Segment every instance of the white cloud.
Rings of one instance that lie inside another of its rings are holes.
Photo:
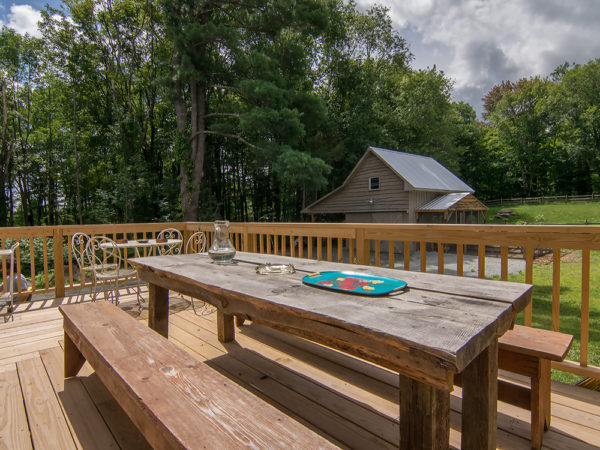
[[[434,63],[455,81],[456,96],[469,102],[478,110],[481,105],[480,99],[495,84],[508,79],[515,81],[519,78],[538,75],[546,76],[564,61],[583,63],[600,56],[600,11],[596,0],[529,0],[358,0],[359,5],[365,9],[378,2],[390,7],[392,19],[398,31],[407,38],[415,57],[415,66],[420,67],[430,66]]]
[[[8,22],[0,21],[0,25],[6,26],[13,29],[19,33],[22,34],[28,33],[29,35],[38,37],[41,35],[38,28],[38,23],[41,19],[41,15],[40,11],[27,4],[17,5],[13,4],[10,8],[10,11],[7,15]]]

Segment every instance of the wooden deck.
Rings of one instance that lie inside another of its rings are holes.
[[[389,371],[324,347],[253,324],[244,325],[237,333],[236,343],[220,344],[216,336],[215,315],[211,309],[201,306],[194,312],[187,301],[174,296],[171,301],[170,340],[238,383],[322,434],[335,443],[348,448],[394,448],[398,440],[398,376]],[[76,302],[75,296],[59,300],[37,301],[19,305],[12,321],[0,320],[0,448],[102,448],[144,448],[145,441],[87,364],[79,376],[65,381],[63,377],[62,320],[56,307],[62,302]],[[600,393],[582,388],[553,382],[552,424],[544,439],[544,448],[563,449],[600,448]],[[498,420],[498,448],[529,449],[529,412],[500,402]],[[451,397],[451,445],[460,448],[461,389],[457,387]],[[147,319],[147,309],[139,309],[131,295],[122,297],[121,307],[140,320]]]

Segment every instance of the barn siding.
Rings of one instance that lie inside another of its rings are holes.
[[[403,180],[375,155],[369,153],[348,180],[344,187],[335,192],[310,209],[310,213],[330,213],[404,211],[409,209],[409,192],[404,190],[405,188]],[[380,189],[375,191],[369,191],[369,177],[380,176]],[[368,203],[372,198],[373,204]]]
[[[405,212],[374,212],[376,213],[367,212],[359,213],[347,213],[345,216],[347,223],[408,223],[408,214]]]
[[[445,193],[436,192],[428,191],[410,191],[409,200],[410,198],[408,213],[410,223],[417,223],[415,210],[421,205],[422,205]]]

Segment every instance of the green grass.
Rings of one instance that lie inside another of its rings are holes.
[[[581,320],[581,261],[561,262],[560,314],[559,331],[574,335],[574,342],[566,358],[575,361],[579,361]],[[533,307],[532,325],[539,328],[552,329],[552,264],[544,265],[534,264],[533,277],[534,286],[532,303]],[[600,252],[591,252],[590,298],[588,364],[598,366],[600,365],[600,270]],[[569,383],[574,383],[581,380],[580,376],[553,370],[553,379]],[[509,281],[525,282],[525,273],[509,276]],[[517,323],[523,324],[524,315],[523,311],[517,318]],[[574,251],[574,255],[580,255],[581,251]]]
[[[507,206],[490,208],[487,217],[491,219],[499,210],[505,208],[512,209],[517,215],[506,220],[488,220],[488,223],[507,224],[540,223],[573,223],[600,222],[600,202],[587,202],[585,203],[573,203]],[[560,288],[560,312],[559,331],[573,335],[575,340],[566,358],[575,361],[579,361],[581,320],[581,251],[567,251],[576,257],[576,261],[561,261]],[[552,330],[552,264],[534,264],[533,275],[533,305],[532,326]],[[588,349],[588,365],[600,366],[600,252],[591,252],[590,287],[589,340]],[[553,379],[569,383],[574,383],[581,380],[580,376],[553,370]],[[510,281],[525,282],[525,273],[509,276]],[[523,324],[524,316],[523,312],[518,315],[517,323]]]
[[[533,205],[500,206],[490,207],[487,215],[488,219],[488,223],[503,224],[543,223],[586,223],[584,222],[600,223],[600,202],[588,202],[584,203],[560,203]],[[505,219],[492,219],[500,209],[511,209],[518,215]]]

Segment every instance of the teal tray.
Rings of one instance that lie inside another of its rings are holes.
[[[344,293],[371,296],[384,296],[405,288],[408,284],[401,280],[386,277],[348,272],[328,271],[312,274],[303,277],[302,281],[307,285],[315,287]]]

